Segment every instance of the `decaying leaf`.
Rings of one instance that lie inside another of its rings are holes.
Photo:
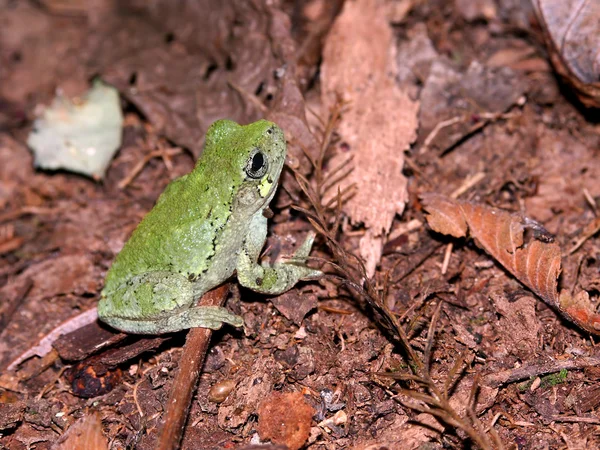
[[[67,320],[55,328],[49,333],[44,336],[38,343],[14,359],[7,368],[9,371],[14,369],[19,366],[22,362],[34,356],[43,357],[51,351],[53,343],[62,336],[87,325],[97,320],[97,312],[96,308],[91,308],[91,309],[80,314],[73,318]]]
[[[35,156],[35,166],[52,170],[64,169],[100,179],[103,177],[114,154],[121,145],[123,116],[121,110],[118,91],[97,79],[90,90],[76,102],[62,95],[57,96],[50,107],[46,109],[41,117],[36,120],[27,141]]]
[[[262,112],[250,98],[254,95],[261,101],[271,98],[279,88],[279,80],[273,74],[285,63],[275,55],[270,27],[277,27],[278,17],[272,16],[266,2],[252,2],[236,0],[220,2],[202,0],[181,2],[177,8],[172,8],[172,2],[140,3],[132,14],[127,4],[118,3],[124,21],[107,23],[102,32],[115,38],[100,40],[93,64],[104,79],[119,89],[123,96],[140,109],[157,130],[179,145],[189,148],[197,157],[200,153],[206,130],[212,122],[225,117],[246,124],[261,117]],[[170,35],[172,39],[164,39],[165,34]]]
[[[497,260],[520,281],[571,322],[592,333],[600,335],[600,315],[595,313],[587,292],[583,291],[573,296],[565,290],[558,292],[558,277],[561,271],[561,249],[552,236],[538,223],[521,215],[481,205],[455,200],[436,194],[425,194],[421,196],[423,206],[428,213],[427,219],[429,224],[434,231],[456,237],[466,237],[468,232],[478,245]]]
[[[556,70],[574,89],[582,103],[588,107],[600,107],[600,42],[597,37],[600,30],[600,5],[597,1],[581,0],[536,0],[532,2],[544,34],[552,62]]]
[[[394,78],[397,71],[393,47],[393,34],[387,18],[385,3],[380,0],[360,0],[346,3],[328,35],[323,54],[322,73],[322,99],[327,111],[341,99],[349,106],[344,114],[339,129],[342,142],[349,148],[348,152],[340,152],[331,162],[330,167],[337,167],[351,155],[354,159],[354,170],[343,180],[344,187],[353,183],[358,186],[356,193],[343,207],[354,223],[363,223],[368,230],[360,242],[360,254],[366,260],[367,274],[372,275],[381,256],[383,237],[389,231],[394,215],[402,213],[408,197],[406,178],[401,174],[404,161],[403,152],[416,137],[418,102],[413,102],[408,95],[397,87]]]

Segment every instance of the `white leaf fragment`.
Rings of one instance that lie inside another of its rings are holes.
[[[116,89],[96,80],[91,88],[77,103],[59,94],[50,107],[45,109],[42,116],[35,121],[27,142],[35,156],[35,167],[52,170],[62,169],[87,175],[97,179],[102,178],[114,154],[121,145],[123,120],[118,93]]]

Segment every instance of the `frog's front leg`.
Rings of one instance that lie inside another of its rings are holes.
[[[237,326],[243,326],[243,320],[222,307],[210,306],[196,306],[198,294],[194,292],[194,285],[182,274],[165,271],[155,271],[131,277],[128,281],[112,292],[104,293],[98,307],[99,317],[108,324],[122,331],[139,334],[157,334],[168,333],[196,327],[219,329],[224,322]]]
[[[300,280],[313,279],[322,276],[322,272],[304,265],[311,250],[315,235],[312,231],[294,254],[292,260],[285,262],[277,262],[272,266],[266,264],[258,265],[258,258],[266,240],[267,226],[267,219],[260,210],[252,219],[250,227],[237,261],[237,277],[240,284],[257,292],[276,295],[288,291]]]

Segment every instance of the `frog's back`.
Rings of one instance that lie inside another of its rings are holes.
[[[219,234],[228,221],[231,210],[226,194],[210,183],[201,183],[203,176],[193,177],[186,175],[170,183],[153,208],[140,223],[115,260],[107,277],[105,289],[109,292],[133,276],[158,270],[180,273],[191,279],[198,278],[207,270],[215,253]]]

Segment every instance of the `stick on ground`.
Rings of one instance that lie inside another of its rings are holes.
[[[171,391],[167,406],[167,411],[157,445],[156,450],[173,450],[178,448],[182,437],[187,417],[188,410],[201,370],[212,333],[212,329],[200,328],[192,328],[188,333],[181,357],[178,372]],[[200,301],[199,306],[223,306],[229,292],[229,284],[225,284],[205,294]]]

